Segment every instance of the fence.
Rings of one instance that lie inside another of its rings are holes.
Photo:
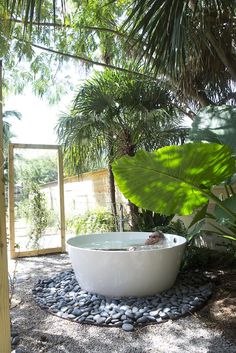
[[[79,176],[68,177],[64,179],[64,192],[65,214],[67,219],[77,215],[83,214],[88,211],[94,210],[98,208],[104,208],[111,211],[111,206],[109,190],[109,182],[107,169],[101,169],[101,170],[85,173]],[[58,204],[58,195],[56,191],[57,183],[49,183],[41,186],[41,190],[45,193],[49,204],[52,209]],[[116,187],[116,203],[126,205],[127,201],[118,189]]]

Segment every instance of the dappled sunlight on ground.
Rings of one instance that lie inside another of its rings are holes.
[[[214,327],[208,325],[197,315],[193,315],[174,321],[170,321],[160,324],[137,328],[134,332],[130,333],[125,332],[118,328],[109,328],[78,324],[52,315],[40,309],[35,303],[31,291],[34,285],[39,278],[48,277],[71,267],[69,259],[66,254],[59,255],[43,256],[32,258],[25,258],[17,260],[17,269],[16,276],[15,295],[21,299],[21,303],[11,310],[12,321],[14,326],[18,332],[21,340],[20,344],[24,346],[27,352],[36,353],[84,353],[88,352],[105,353],[115,352],[128,353],[203,353],[236,353],[236,348],[232,342],[228,342],[224,337],[222,332]],[[14,261],[10,260],[10,266],[12,272],[14,268]]]

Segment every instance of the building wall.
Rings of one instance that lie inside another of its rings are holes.
[[[64,179],[64,187],[65,209],[66,218],[70,218],[76,215],[82,214],[87,211],[99,208],[105,208],[110,210],[109,182],[107,169],[102,169],[97,171],[85,173],[79,176],[68,177]],[[58,209],[59,201],[59,192],[57,183],[48,183],[41,187],[41,190],[45,193],[50,208],[54,209]],[[117,189],[117,205],[121,204],[126,205],[127,201]]]

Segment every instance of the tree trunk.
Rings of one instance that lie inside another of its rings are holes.
[[[114,177],[111,166],[109,163],[108,168],[108,172],[109,184],[110,200],[112,212],[114,219],[115,227],[117,231],[118,229],[118,219],[117,215],[116,200],[116,195],[115,184]]]
[[[128,203],[130,211],[130,226],[132,231],[136,231],[140,230],[138,228],[138,222],[139,214],[138,209],[139,211],[138,207],[129,200],[128,199]]]
[[[138,227],[139,212],[139,208],[129,200],[128,199],[128,204],[130,211],[130,226],[132,231],[136,231],[139,230]],[[128,155],[131,157],[135,156],[135,145],[134,145],[132,140],[132,136],[129,131],[126,131],[125,134],[125,146],[123,146],[124,148],[124,154]]]
[[[0,353],[10,353],[11,349],[10,323],[9,302],[8,270],[7,259],[7,248],[6,225],[5,200],[5,198],[4,166],[3,147],[3,127],[2,100],[2,61],[0,61]]]
[[[116,195],[115,182],[113,173],[112,169],[111,164],[113,160],[113,142],[112,144],[113,137],[113,133],[114,132],[110,131],[107,142],[108,144],[109,155],[108,170],[109,187],[110,199],[110,204],[114,220],[115,228],[117,232],[118,230],[118,220],[116,202]]]

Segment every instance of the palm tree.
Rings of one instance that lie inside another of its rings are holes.
[[[11,130],[12,125],[9,121],[8,119],[10,118],[14,118],[21,119],[21,114],[18,112],[13,110],[11,111],[4,111],[3,114],[3,153],[4,165],[3,172],[4,170],[5,181],[9,180],[8,179],[8,147],[11,140],[11,139],[16,136],[12,133],[12,128]]]
[[[16,118],[20,120],[21,118],[21,114],[18,112],[14,110],[10,110],[12,111],[4,111],[3,114],[3,148],[5,156],[6,158],[6,156],[8,145],[10,141],[15,135],[12,133],[11,128],[12,126],[8,119],[11,118]]]
[[[165,145],[183,142],[187,131],[181,127],[181,117],[177,115],[173,103],[173,99],[169,90],[160,86],[160,82],[147,80],[143,81],[130,75],[117,73],[107,70],[102,73],[98,73],[84,84],[80,88],[70,112],[60,118],[57,129],[60,142],[64,145],[65,159],[69,167],[73,167],[76,172],[81,171],[81,168],[91,168],[103,160],[108,167],[112,210],[116,218],[115,187],[111,164],[115,159],[125,155],[134,156],[137,150],[144,148],[149,151]],[[134,226],[137,210],[134,205],[130,204],[131,208],[132,222]]]
[[[181,1],[175,0],[153,0],[147,1],[135,0],[131,13],[125,24],[125,29],[130,31],[130,36],[139,44],[140,52],[145,64],[152,68],[156,74],[163,74],[180,90],[189,98],[192,98],[202,106],[213,104],[221,104],[230,100],[236,102],[236,94],[232,86],[232,81],[236,81],[236,64],[235,45],[236,33],[235,16],[236,2],[229,0],[185,0]]]

